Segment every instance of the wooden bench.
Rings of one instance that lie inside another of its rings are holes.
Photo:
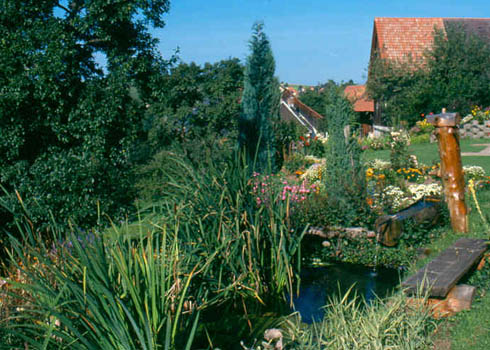
[[[416,273],[402,282],[402,287],[409,293],[415,294],[423,285],[422,292],[428,292],[429,296],[436,297],[445,297],[448,293],[456,284],[470,269],[475,263],[479,262],[487,248],[487,241],[483,239],[476,239],[462,238],[457,240],[454,244],[445,250],[438,256],[427,264]]]

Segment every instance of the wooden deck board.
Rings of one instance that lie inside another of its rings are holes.
[[[483,239],[477,239],[461,238],[422,268],[418,270],[416,274],[411,276],[401,283],[408,293],[416,293],[421,286],[423,292],[429,291],[429,296],[440,297],[445,297],[451,288],[455,286],[456,284],[473,265],[478,262],[487,248],[487,241]]]

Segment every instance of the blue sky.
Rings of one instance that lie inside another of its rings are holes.
[[[390,1],[358,0],[333,1],[329,0],[293,0],[173,0],[169,14],[165,14],[166,26],[162,29],[154,30],[153,34],[160,39],[159,48],[164,57],[170,57],[177,47],[180,51],[179,55],[182,61],[202,64],[206,62],[214,62],[231,57],[236,57],[244,62],[248,52],[248,43],[251,33],[251,27],[255,21],[264,21],[265,31],[270,39],[276,62],[276,74],[282,82],[312,85],[332,79],[339,81],[352,79],[360,84],[365,81],[367,64],[369,59],[373,23],[374,17],[490,17],[490,0],[394,0]]]

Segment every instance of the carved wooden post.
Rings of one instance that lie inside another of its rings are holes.
[[[443,109],[441,114],[427,116],[427,121],[436,127],[435,131],[438,141],[441,164],[441,172],[444,188],[445,199],[448,204],[450,213],[451,223],[453,230],[459,232],[468,232],[468,227],[467,208],[465,202],[465,188],[464,177],[462,167],[459,137],[457,126],[460,120],[459,114],[455,113],[448,113]]]

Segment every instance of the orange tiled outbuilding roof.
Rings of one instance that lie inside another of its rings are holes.
[[[353,103],[353,108],[355,112],[374,112],[374,101],[368,98],[366,94],[366,89],[365,85],[349,85],[344,89],[344,93],[347,99]]]
[[[391,60],[403,60],[410,57],[416,62],[422,61],[424,52],[431,47],[433,41],[434,27],[444,31],[448,24],[453,23],[461,24],[467,30],[479,36],[483,39],[490,42],[490,18],[398,18],[378,17],[374,19],[371,54],[372,56],[376,51],[383,58]]]

